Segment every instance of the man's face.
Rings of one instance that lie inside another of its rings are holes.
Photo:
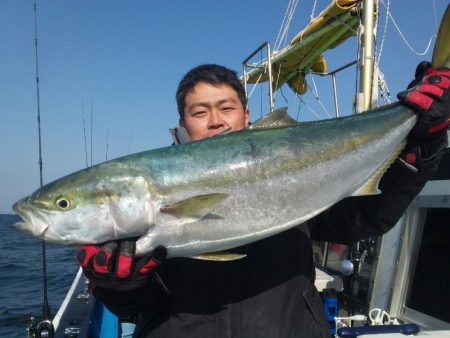
[[[216,135],[226,130],[233,131],[238,131],[248,126],[249,120],[249,111],[244,109],[237,93],[231,86],[225,85],[216,86],[203,82],[198,82],[189,92],[186,97],[185,102],[184,119],[180,119],[180,126],[186,129],[192,141],[199,140]]]

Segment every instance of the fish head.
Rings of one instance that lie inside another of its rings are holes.
[[[22,222],[16,223],[15,228],[20,231],[29,232],[34,236],[51,242],[69,245],[95,244],[113,240],[136,237],[145,233],[154,222],[154,210],[149,185],[143,177],[129,172],[112,172],[93,167],[59,179],[42,187],[14,204],[13,209],[22,218]]]

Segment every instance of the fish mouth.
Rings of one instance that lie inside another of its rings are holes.
[[[39,228],[30,224],[29,222],[25,222],[21,221],[23,222],[18,222],[13,225],[13,226],[17,231],[24,232],[28,232],[38,237],[43,238],[45,237],[45,234],[49,228],[48,225]]]
[[[23,232],[27,232],[37,237],[44,238],[46,233],[49,229],[48,220],[46,216],[41,212],[37,210],[27,207],[28,197],[27,197],[13,204],[13,209],[17,215],[18,215],[23,219],[12,226],[18,231]]]

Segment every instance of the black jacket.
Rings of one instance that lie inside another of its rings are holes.
[[[443,136],[438,140],[427,145],[426,149],[422,149],[423,161],[421,173],[414,173],[396,161],[379,183],[382,194],[374,196],[347,198],[304,224],[274,236],[233,250],[248,255],[243,259],[227,262],[212,262],[181,258],[168,259],[161,267],[160,274],[172,292],[169,296],[152,280],[148,288],[125,293],[117,292],[96,288],[94,294],[114,312],[120,315],[139,314],[140,318],[135,336],[146,337],[329,337],[329,330],[320,297],[314,285],[315,275],[311,239],[349,244],[360,239],[383,234],[394,226],[414,197],[418,194],[433,171],[437,169],[447,138]]]

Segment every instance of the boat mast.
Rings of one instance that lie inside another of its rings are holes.
[[[360,61],[360,76],[359,91],[357,109],[357,113],[371,109],[376,105],[376,100],[372,100],[374,68],[374,8],[375,10],[374,0],[363,0],[362,9],[362,18],[363,32],[361,38]]]

